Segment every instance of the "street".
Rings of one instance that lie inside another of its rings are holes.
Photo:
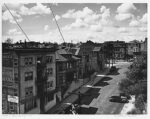
[[[119,114],[121,111],[124,105],[124,103],[118,102],[110,102],[109,99],[112,96],[119,96],[118,84],[121,80],[122,79],[126,77],[124,73],[127,71],[127,67],[131,64],[130,63],[124,62],[117,62],[116,66],[118,70],[118,72],[114,74],[110,74],[105,77],[93,86],[92,87],[87,93],[89,93],[92,95],[88,97],[83,97],[81,102],[88,107],[89,107],[89,111],[84,112],[85,109],[83,109],[82,114],[90,114],[94,113],[99,114]],[[92,112],[90,111],[94,109],[95,109],[95,112]]]
[[[124,105],[124,103],[120,102],[110,102],[109,98],[112,96],[116,97],[119,96],[118,84],[121,80],[122,79],[126,77],[125,72],[126,72],[128,67],[131,64],[128,62],[116,62],[118,63],[114,64],[117,68],[117,72],[116,72],[112,74],[108,74],[105,76],[106,75],[97,74],[96,78],[88,84],[83,86],[83,87],[76,91],[76,94],[79,90],[82,93],[80,102],[81,104],[81,108],[79,114],[119,114],[121,111]],[[54,108],[48,112],[49,114],[60,113],[62,109],[65,113],[66,114],[71,114],[70,111],[70,106],[64,103],[72,103],[77,104],[79,103],[78,96],[79,95],[71,94],[70,96],[63,101],[61,105],[55,108]]]

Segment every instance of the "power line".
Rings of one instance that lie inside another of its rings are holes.
[[[5,6],[15,21],[21,30],[22,32],[29,41],[30,41],[27,35],[21,27],[11,12],[5,3],[4,4]]]
[[[55,17],[55,15],[49,3],[49,6],[53,16],[57,26],[61,36],[64,42],[65,42],[64,38],[61,31],[57,21]]]

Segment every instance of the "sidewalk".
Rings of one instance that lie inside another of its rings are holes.
[[[60,104],[58,104],[53,107],[47,112],[45,113],[50,114],[57,114],[63,112],[63,110],[64,110],[68,107],[70,106],[64,103],[73,103],[78,99],[78,95],[74,94],[70,94],[72,95],[69,95],[64,99],[63,100]],[[77,89],[74,91],[72,91],[78,93],[80,91],[82,93],[83,93],[87,92],[90,88],[85,87],[85,85],[93,85],[97,83],[99,81],[108,73],[108,69],[105,69],[105,71],[100,73],[98,73],[98,75],[92,80],[91,80],[85,84],[81,86]]]

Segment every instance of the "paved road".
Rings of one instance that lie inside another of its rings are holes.
[[[95,113],[94,111],[93,114],[119,114],[121,111],[124,105],[124,103],[115,102],[111,102],[109,101],[109,97],[113,96],[117,96],[119,95],[118,84],[121,80],[122,79],[126,77],[126,75],[124,74],[127,70],[127,67],[131,64],[126,62],[120,62],[115,66],[118,68],[118,72],[113,75],[108,75],[100,81],[91,89],[90,88],[90,93],[94,95],[95,94],[96,96],[95,98],[93,95],[93,99],[92,100],[86,97],[83,97],[82,100],[82,104],[87,106],[88,108],[89,106],[89,111],[83,112],[85,110],[83,109],[82,113],[85,114],[91,114],[91,112],[90,108],[95,109]],[[96,95],[97,92],[100,95]],[[88,101],[89,99],[89,103]]]
[[[124,104],[122,103],[115,102],[111,102],[109,101],[109,97],[113,96],[117,96],[119,94],[118,85],[121,79],[125,78],[126,75],[123,73],[127,71],[127,67],[131,64],[129,63],[121,62],[117,62],[116,67],[118,68],[118,72],[117,73],[108,75],[104,77],[103,75],[97,75],[93,82],[89,83],[88,83],[87,87],[85,86],[80,89],[79,89],[81,93],[87,94],[88,95],[81,96],[81,100],[80,101],[82,105],[82,107],[80,111],[80,114],[118,114],[120,113],[122,109]],[[53,114],[55,114],[61,111],[61,110],[65,110],[66,114],[71,113],[67,111],[66,112],[66,107],[68,107],[65,103],[78,103],[78,96],[73,94],[70,96],[61,103],[61,105],[59,105],[53,108],[46,113]],[[67,110],[71,110],[69,109],[67,108]],[[92,89],[91,87],[92,85]],[[105,78],[102,78],[103,77]]]

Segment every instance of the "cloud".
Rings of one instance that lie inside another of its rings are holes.
[[[18,29],[11,29],[8,31],[8,35],[19,35],[23,33],[20,32],[16,30]]]
[[[105,26],[105,25],[109,26],[107,25],[112,25],[113,24],[111,20],[110,19],[110,9],[108,9],[104,6],[103,5],[100,9],[101,14],[102,12],[101,17],[101,24]]]
[[[71,18],[75,19],[75,22],[71,23],[73,24],[67,25],[64,27],[63,28],[63,29],[68,30],[72,29],[73,28],[90,28],[90,30],[98,31],[102,31],[102,29],[101,24],[102,26],[111,25],[112,23],[112,21],[110,19],[110,9],[108,9],[104,6],[102,6],[100,10],[101,12],[102,13],[97,13],[90,9],[91,8],[85,7],[81,10],[75,11],[74,9],[70,10],[69,10],[64,14],[61,16],[64,18]]]
[[[36,3],[36,5],[30,8],[29,8],[25,6],[26,2],[25,4],[8,4],[9,9],[16,11],[18,14],[23,15],[31,15],[40,14],[38,15],[46,14],[50,14],[51,13],[50,8],[49,8],[46,6],[40,3]]]
[[[121,21],[133,18],[134,17],[133,13],[137,8],[133,5],[135,4],[129,3],[125,3],[121,4],[117,9],[117,13],[115,17],[117,19],[115,20]]]
[[[129,26],[133,27],[137,27],[140,26],[140,22],[137,20],[131,20],[131,23],[130,21]]]
[[[66,11],[68,12],[64,14],[61,16],[64,18],[72,18],[79,19],[83,18],[83,19],[87,17],[88,16],[93,14],[93,11],[87,7],[84,7],[83,10],[74,11],[76,10],[74,9]]]
[[[103,28],[102,28],[101,24],[97,24],[99,25],[91,25],[90,29],[93,31],[98,32],[102,32]]]
[[[146,12],[140,20],[142,23],[146,24],[147,22],[147,14]]]
[[[42,5],[44,4],[38,3],[35,4],[37,5],[30,8],[30,9],[24,6],[23,5],[20,9],[20,14],[24,15],[28,15],[41,14],[39,15],[46,14],[50,14],[51,13],[50,8],[47,8],[49,7]]]
[[[57,21],[61,18],[59,15],[56,15],[55,18]],[[54,17],[53,20],[54,22]]]
[[[63,14],[62,17],[65,18],[74,18],[73,13],[74,15],[75,9],[71,9],[73,10],[68,10],[67,13]]]
[[[49,7],[42,5],[44,4],[38,3],[36,3],[36,6],[35,6],[31,8],[30,7],[30,12],[34,13],[35,14],[50,14],[50,8],[47,8]]]
[[[135,10],[137,9],[134,5],[133,3],[124,3],[122,4],[117,8],[117,12],[121,14],[131,13]]]
[[[45,25],[44,28],[45,31],[47,31],[49,27],[48,25]]]
[[[4,12],[3,11],[2,19],[5,21],[9,21],[11,23],[16,23],[11,15],[8,10]],[[21,22],[23,20],[21,16],[15,11],[14,10],[10,10],[11,12],[18,22]]]
[[[145,27],[140,27],[139,30],[143,32],[147,32],[147,28]]]
[[[123,27],[122,27],[117,30],[121,33],[125,33],[128,32],[127,28]]]
[[[121,21],[133,18],[133,15],[129,13],[125,13],[127,14],[118,14],[115,16],[116,20]]]

